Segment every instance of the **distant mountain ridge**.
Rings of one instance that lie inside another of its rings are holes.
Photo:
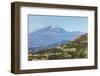
[[[38,30],[34,32],[31,32],[28,37],[28,41],[29,45],[28,43],[29,50],[36,50],[37,51],[41,49],[41,48],[44,49],[42,48],[47,48],[47,47],[51,46],[54,47],[51,45],[57,44],[58,45],[62,43],[63,42],[67,43],[68,42],[71,40],[72,40],[81,35],[85,33],[78,31],[71,31],[73,32],[69,31],[66,31],[62,28],[55,26],[49,26]]]

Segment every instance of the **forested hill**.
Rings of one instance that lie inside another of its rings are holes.
[[[43,51],[40,51],[32,55],[36,55],[38,56],[34,58],[37,60],[42,60],[40,59],[47,60],[62,59],[72,59],[83,58],[87,58],[88,50],[88,34],[83,34],[85,35],[80,35],[82,36],[78,37],[72,41],[69,42],[69,43],[55,47],[55,48],[44,49]]]

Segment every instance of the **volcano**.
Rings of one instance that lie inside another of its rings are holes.
[[[29,33],[28,38],[28,48],[29,52],[30,50],[34,51],[38,51],[42,49],[50,48],[51,47],[55,47],[62,44],[65,44],[74,39],[83,34],[85,33],[78,31],[67,31],[62,28],[55,26],[49,26],[38,30],[34,32]]]

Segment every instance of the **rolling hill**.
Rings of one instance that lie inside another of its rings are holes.
[[[83,58],[87,58],[88,56],[87,57],[88,51],[88,34],[83,34],[85,35],[82,35],[69,42],[65,44],[62,44],[56,47],[52,48],[45,49],[41,51],[37,51],[39,52],[29,54],[29,58],[28,56],[29,60],[48,60],[63,59],[72,59]]]

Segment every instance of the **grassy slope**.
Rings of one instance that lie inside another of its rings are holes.
[[[32,58],[34,59],[35,58],[37,60],[41,60],[41,59],[46,60],[50,59],[48,60],[59,59],[68,59],[83,58],[87,58],[87,49],[88,45],[87,41],[88,37],[87,39],[87,34],[83,34],[85,35],[82,35],[74,40],[69,42],[68,44],[58,46],[58,47],[48,49],[44,49],[43,51],[38,52],[32,55],[35,57]],[[33,55],[38,55],[36,56]],[[30,60],[32,60],[31,58]]]

